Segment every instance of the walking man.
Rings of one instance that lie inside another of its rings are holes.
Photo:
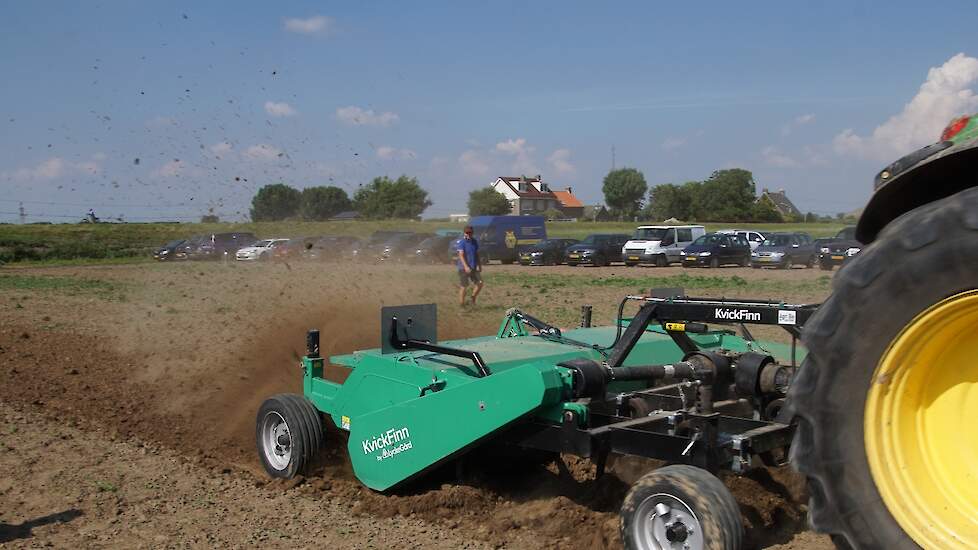
[[[476,304],[476,300],[483,287],[483,282],[481,276],[481,264],[478,252],[478,241],[474,238],[472,226],[465,226],[463,237],[459,242],[457,249],[457,264],[459,279],[459,298],[460,306],[464,307],[466,302],[466,290],[470,282],[474,285],[471,297],[472,306]]]

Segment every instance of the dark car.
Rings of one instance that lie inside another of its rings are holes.
[[[378,258],[381,261],[400,261],[413,260],[419,244],[426,239],[433,236],[431,233],[409,233],[407,234],[394,236],[387,240],[379,250],[380,254]]]
[[[356,261],[376,261],[381,255],[385,244],[394,237],[402,235],[409,235],[413,233],[406,231],[376,231],[365,241],[360,242],[358,246],[353,247],[350,252],[352,259]]]
[[[251,245],[257,241],[256,237],[251,232],[230,232],[228,233],[222,233],[212,234],[187,255],[189,259],[198,260],[211,260],[224,259],[228,257],[233,257],[238,250]]]
[[[179,239],[167,243],[152,252],[153,258],[159,261],[171,261],[176,259],[176,253],[183,244],[188,241],[185,239]]]
[[[811,239],[807,234],[789,233],[769,233],[761,244],[751,254],[751,264],[752,268],[771,267],[787,269],[797,265],[812,267],[816,253]]]
[[[568,247],[580,243],[575,239],[546,239],[535,245],[530,246],[520,254],[520,263],[523,265],[557,265],[564,261],[565,257],[565,252]]]
[[[453,250],[455,249],[450,250],[450,245],[458,239],[458,235],[437,235],[428,237],[419,243],[416,247],[412,261],[415,263],[442,264],[451,262],[454,257]]]
[[[302,259],[305,251],[311,249],[317,238],[313,237],[298,237],[296,238],[290,238],[288,241],[273,248],[271,252],[271,259],[277,261],[294,261]]]
[[[750,244],[745,237],[739,234],[715,233],[709,233],[699,237],[691,244],[683,249],[682,256],[682,267],[695,267],[702,266],[716,268],[726,264],[734,264],[745,267],[751,264],[751,249]]]
[[[835,266],[839,266],[855,257],[861,251],[863,244],[855,239],[855,226],[842,228],[834,238],[820,242],[817,248],[818,252],[818,259],[819,267],[823,270],[832,270]]]
[[[193,251],[194,251],[203,243],[210,238],[210,235],[196,235],[186,240],[175,248],[173,254],[173,260],[188,260]]]
[[[630,239],[630,235],[622,234],[591,234],[577,244],[567,247],[565,251],[565,260],[568,265],[573,266],[588,264],[598,266],[604,266],[609,265],[613,262],[620,262],[622,257],[622,250],[626,242]]]
[[[347,235],[332,235],[321,237],[312,243],[310,247],[302,253],[305,259],[317,261],[335,261],[348,260],[352,258],[354,250],[359,250],[362,246],[362,242],[359,238]]]

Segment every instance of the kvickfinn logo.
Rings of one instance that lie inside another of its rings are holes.
[[[413,446],[410,440],[410,434],[407,426],[397,429],[392,428],[377,436],[361,441],[364,454],[376,453],[379,449],[381,452],[375,455],[377,460],[381,461],[394,456],[400,453],[411,449]]]
[[[761,312],[754,312],[747,309],[733,309],[715,308],[715,318],[720,319],[740,321],[761,321]]]

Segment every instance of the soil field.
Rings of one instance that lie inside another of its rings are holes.
[[[559,326],[574,326],[582,303],[594,304],[595,323],[610,323],[621,296],[659,286],[685,286],[690,295],[769,298],[808,303],[826,298],[832,273],[809,269],[776,271],[739,268],[691,270],[676,268],[534,268],[492,265],[485,269],[487,285],[478,308],[458,308],[452,267],[435,266],[183,263],[54,267],[6,267],[0,270],[0,468],[0,546],[113,547],[300,547],[323,545],[339,548],[620,548],[617,510],[630,483],[656,465],[628,459],[611,464],[611,474],[596,481],[591,465],[566,456],[566,469],[553,464],[519,470],[486,465],[459,482],[453,468],[434,473],[390,495],[368,491],[353,478],[341,434],[328,432],[325,464],[308,478],[271,483],[258,463],[254,447],[254,415],[262,399],[276,392],[301,392],[298,364],[307,328],[320,328],[324,354],[379,346],[379,308],[385,304],[437,302],[440,338],[492,334],[509,307],[516,307]],[[804,486],[792,470],[760,468],[746,476],[724,478],[740,502],[750,548],[829,549],[829,539],[806,531]]]

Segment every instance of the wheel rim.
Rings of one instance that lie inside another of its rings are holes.
[[[288,467],[291,460],[292,447],[292,436],[288,425],[280,413],[272,411],[266,414],[262,422],[262,449],[267,462],[276,470],[284,470]]]
[[[703,529],[698,519],[689,506],[680,499],[670,494],[659,493],[648,496],[636,509],[635,516],[636,520],[632,526],[632,539],[637,543],[637,547],[644,550],[700,550],[704,549]]]
[[[900,526],[916,543],[925,548],[974,548],[978,547],[978,440],[970,434],[967,423],[978,416],[978,340],[975,329],[978,324],[978,289],[951,296],[914,318],[892,342],[877,366],[867,398],[864,421],[866,451],[873,479],[889,511]]]

